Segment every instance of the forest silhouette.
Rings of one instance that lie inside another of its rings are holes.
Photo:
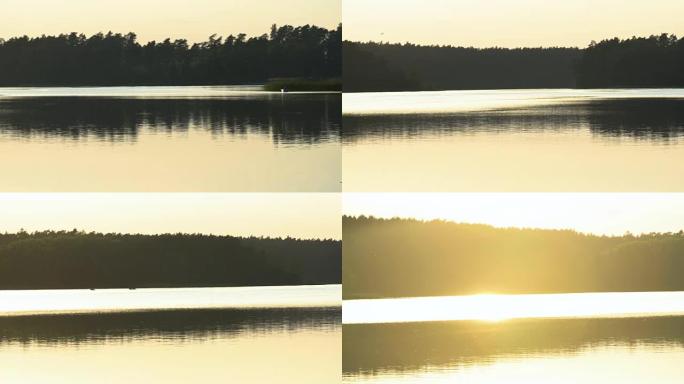
[[[607,88],[630,87],[684,87],[684,38],[679,39],[674,35],[662,34],[625,39],[614,38],[592,43],[585,49],[560,47],[538,48],[483,48],[389,43],[343,41],[343,92],[386,91],[401,91],[477,89],[550,88]]]
[[[195,234],[167,234],[153,235],[82,232],[74,231],[48,231],[29,233],[25,232],[0,234],[0,289],[70,289],[103,288],[182,287],[335,284],[341,281],[341,241],[327,239],[313,240],[285,238],[238,237]]]
[[[87,86],[138,85],[197,85],[261,83],[270,79],[281,78],[321,79],[341,77],[341,25],[331,30],[311,25],[297,26],[286,25],[278,27],[274,23],[269,34],[249,38],[243,33],[224,37],[213,34],[207,41],[191,44],[185,39],[139,42],[135,33],[99,33],[89,36],[75,32],[53,36],[28,37],[24,36],[0,40],[0,86]]]
[[[413,219],[385,219],[344,216],[343,221],[343,294],[346,299],[473,294],[488,292],[517,294],[536,293],[655,291],[684,290],[681,272],[684,268],[684,232],[613,236],[600,236],[580,233],[570,230],[500,228],[479,224],[466,224],[443,221],[420,221]]]

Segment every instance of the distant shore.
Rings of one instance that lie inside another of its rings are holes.
[[[141,86],[162,85],[166,86],[244,84],[257,84],[280,78],[325,79],[341,77],[341,60],[342,26],[332,29],[309,25],[294,26],[273,24],[267,34],[249,37],[243,33],[220,36],[214,33],[205,41],[192,43],[185,39],[165,39],[161,41],[140,42],[135,32],[121,33],[109,32],[90,35],[74,32],[34,37],[18,36],[0,39],[0,86]],[[311,87],[310,83],[299,82],[291,85]]]
[[[601,88],[673,88],[684,87],[684,38],[665,34],[623,39],[614,38],[591,43],[588,47],[534,47],[504,48],[498,47],[482,48],[442,45],[421,45],[409,43],[399,43],[343,41],[344,92],[423,91],[454,90],[572,88],[582,89]]]
[[[223,287],[339,284],[341,280],[341,241],[326,239],[314,240],[302,239],[219,236],[195,234],[164,234],[156,235],[101,233],[90,233],[75,231],[46,231],[32,233],[22,232],[10,234],[0,234],[0,290],[142,288]]]
[[[498,228],[482,224],[467,224],[444,221],[422,221],[411,219],[388,219],[343,216],[344,256],[344,299],[361,299],[432,296],[466,295],[487,292],[506,294],[601,292],[684,291],[684,282],[680,277],[684,261],[684,231],[672,233],[626,234],[619,236],[603,236],[584,234],[569,230]]]

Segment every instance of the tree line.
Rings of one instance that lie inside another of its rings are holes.
[[[341,58],[342,30],[340,25],[334,30],[310,25],[298,26],[285,25],[278,27],[274,24],[271,28],[270,33],[255,37],[248,37],[243,33],[224,37],[216,35],[210,36],[207,41],[191,44],[185,39],[139,42],[135,33],[99,33],[89,36],[75,32],[53,36],[28,37],[24,36],[0,40],[0,86],[151,85],[179,85],[240,84],[265,81],[274,78],[307,78],[311,79],[336,78],[341,77]]]
[[[684,232],[613,236],[598,236],[567,230],[500,228],[478,224],[465,224],[443,221],[420,221],[412,219],[382,219],[370,217],[345,217],[343,219],[343,294],[346,299],[389,297],[472,294],[486,292],[511,293],[613,292],[628,291],[661,291],[684,290],[681,274],[684,269]]]
[[[587,88],[604,87],[680,87],[684,86],[684,37],[679,39],[674,35],[662,34],[645,37],[634,37],[624,40],[616,38],[602,41],[598,43],[593,42],[585,49],[576,69],[578,86]]]
[[[679,39],[674,35],[662,34],[647,37],[617,38],[593,42],[585,49],[560,47],[538,48],[483,48],[427,45],[344,41],[343,46],[343,86],[345,92],[377,91],[398,91],[468,89],[548,88],[649,87],[684,87],[684,38]]]
[[[83,231],[48,231],[29,233],[25,232],[0,234],[0,289],[57,289],[234,286],[325,284],[339,283],[341,279],[341,242],[329,239],[311,240],[288,238],[237,237],[194,234],[166,234],[154,235],[82,232]]]

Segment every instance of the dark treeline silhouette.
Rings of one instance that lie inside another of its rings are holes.
[[[166,132],[182,132],[192,129],[206,130],[216,135],[232,135],[263,134],[270,135],[275,143],[314,143],[339,139],[341,115],[341,96],[337,94],[289,94],[283,98],[280,94],[260,97],[231,98],[227,99],[215,98],[174,99],[158,98],[52,97],[20,98],[0,101],[0,133],[9,133],[14,136],[70,138],[76,140],[86,137],[93,137],[114,142],[132,140],[143,130]]]
[[[272,78],[292,77],[303,78],[332,78],[341,76],[341,25],[332,30],[309,25],[295,27],[288,25],[278,27],[273,25],[269,34],[249,38],[243,33],[224,37],[213,35],[205,42],[190,44],[186,39],[152,41],[141,45],[135,33],[99,33],[89,37],[75,32],[53,36],[30,37],[24,36],[0,40],[0,86],[110,85],[143,85],[236,84],[265,81]]]
[[[343,292],[346,299],[389,297],[471,294],[486,292],[521,293],[652,291],[684,290],[681,274],[684,269],[684,232],[615,236],[598,236],[578,233],[570,230],[557,230],[501,228],[477,224],[464,224],[442,221],[421,221],[410,219],[379,219],[370,217],[343,217],[344,248],[343,253]]]
[[[524,48],[518,49],[492,48],[482,49],[447,46],[424,46],[407,43],[403,44],[378,43],[372,42],[365,43],[344,41],[343,46],[343,91],[348,92],[373,91],[399,91],[467,89],[528,88],[552,88],[575,87],[575,79],[573,66],[580,56],[580,50],[576,48]]]
[[[544,48],[483,48],[444,46],[424,46],[407,43],[403,44],[368,42],[364,43],[343,41],[344,67],[343,87],[345,92],[376,91],[470,89],[539,88],[661,87],[684,87],[684,38],[679,39],[674,35],[663,34],[646,37],[635,37],[623,40],[616,38],[594,43],[585,49],[556,47]]]
[[[415,73],[409,73],[401,63],[392,61],[376,50],[382,44],[369,43],[365,44],[346,41],[343,44],[343,92],[373,91],[410,91],[423,89]]]
[[[684,87],[684,38],[679,39],[674,35],[663,34],[646,37],[634,37],[624,40],[616,38],[602,41],[598,43],[593,42],[583,52],[582,58],[577,67],[577,81],[579,87],[595,88],[606,87]]]
[[[675,142],[684,138],[684,99],[670,98],[626,98],[622,99],[603,99],[524,107],[497,110],[422,114],[383,114],[345,115],[342,136],[346,144],[370,138],[403,139],[407,137],[426,137],[458,135],[487,134],[518,132],[522,129],[526,132],[566,132],[574,130],[588,130],[591,134],[602,137],[631,138],[635,140],[647,140],[663,143]]]
[[[193,234],[166,234],[156,235],[88,233],[75,231],[22,232],[11,234],[0,234],[0,289],[65,289],[88,288],[165,287],[237,286],[324,284],[340,283],[341,278],[341,242],[333,240],[306,240],[290,238],[269,238],[220,236]]]
[[[533,355],[571,355],[583,350],[618,345],[633,345],[658,347],[667,346],[678,348],[684,347],[684,317],[563,319],[518,319],[501,322],[463,321],[381,324],[348,324],[343,326],[343,370],[345,374],[375,373],[379,372],[419,370],[437,366],[458,366],[476,364],[488,364],[497,359],[524,358]]]

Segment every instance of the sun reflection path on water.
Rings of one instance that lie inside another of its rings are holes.
[[[684,292],[611,292],[607,293],[526,294],[520,295],[498,294],[482,294],[463,296],[449,296],[379,299],[345,300],[343,304],[343,324],[353,324],[415,322],[461,320],[499,321],[520,318],[560,318],[654,316],[684,315]]]

